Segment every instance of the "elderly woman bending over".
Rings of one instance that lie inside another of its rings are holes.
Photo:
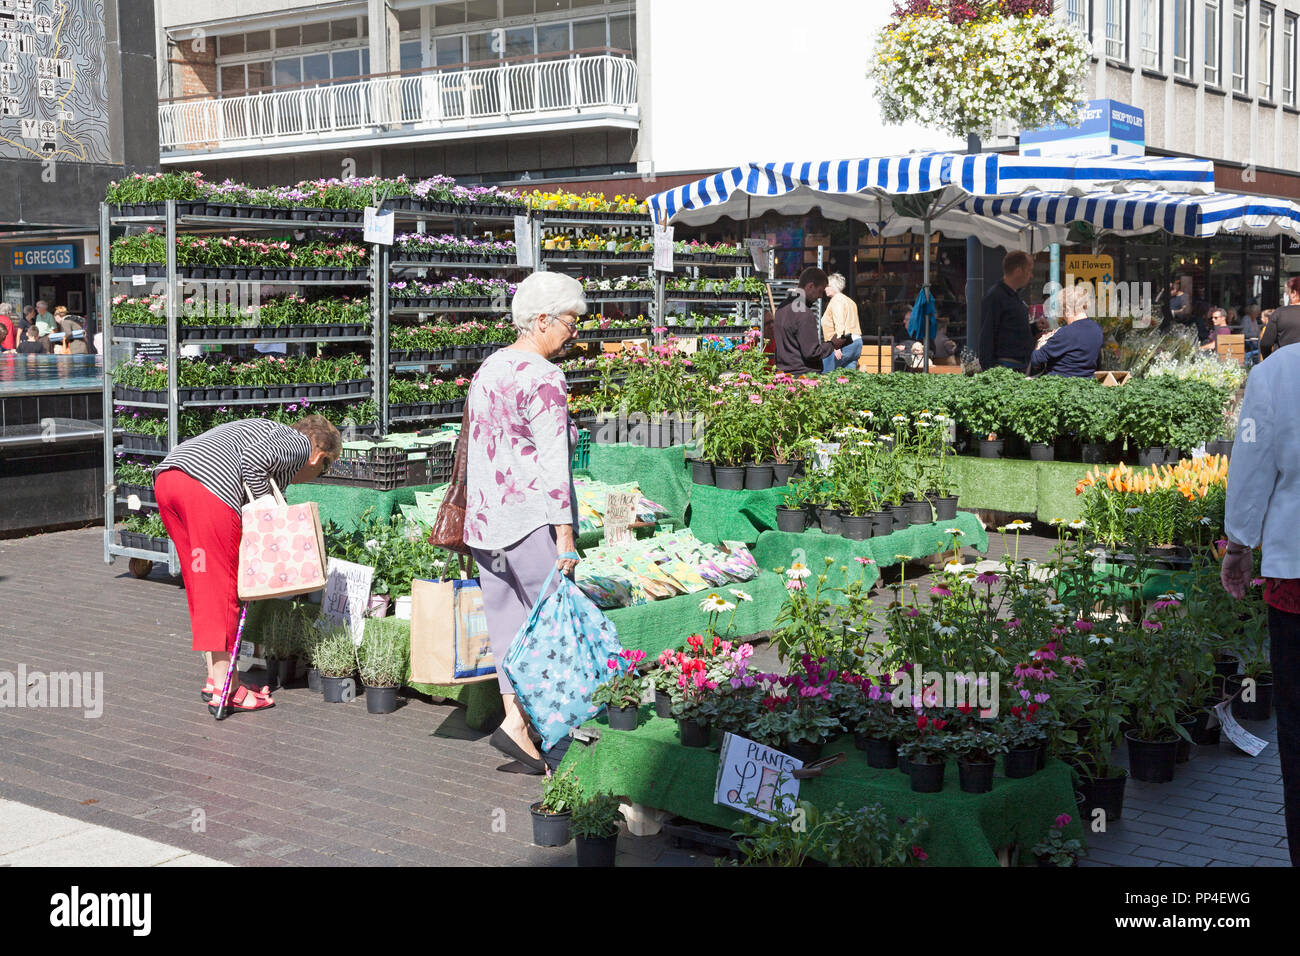
[[[467,395],[468,421],[465,538],[479,566],[485,616],[507,716],[492,736],[491,744],[514,761],[498,769],[510,772],[542,774],[546,766],[529,735],[526,717],[501,664],[554,568],[568,575],[578,562],[575,544],[577,509],[571,471],[572,447],[578,437],[569,417],[565,376],[550,360],[560,355],[576,335],[577,317],[587,310],[580,282],[556,272],[533,273],[518,286],[511,312],[518,334],[517,342],[490,355],[474,376]]]

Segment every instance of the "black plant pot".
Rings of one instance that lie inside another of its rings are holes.
[[[866,540],[872,536],[873,524],[873,518],[869,516],[844,515],[841,520],[843,537],[850,540]]]
[[[984,458],[1004,458],[1005,441],[1000,439],[996,440],[981,439],[979,442],[979,457]]]
[[[322,689],[321,675],[316,667],[310,667],[307,672],[307,680],[309,690],[315,693],[320,693]]]
[[[656,689],[655,696],[655,712],[658,717],[665,719],[671,719],[671,697],[670,695]]]
[[[780,506],[776,509],[777,517],[777,529],[782,532],[799,533],[804,532],[807,516],[806,510],[799,508],[789,508]]]
[[[397,706],[397,685],[383,687],[376,687],[366,686],[364,692],[367,713],[374,714],[388,714],[394,712]]]
[[[1165,463],[1165,450],[1163,446],[1152,446],[1143,448],[1139,451],[1138,462],[1139,466],[1144,467],[1155,465],[1161,465]]]
[[[294,657],[280,659],[279,666],[279,678],[280,686],[287,687],[297,683],[298,677],[298,659]]]
[[[942,791],[946,765],[943,761],[932,763],[909,763],[909,774],[912,792],[935,793]]]
[[[273,691],[281,686],[280,679],[281,670],[279,658],[269,657],[266,658],[266,685]]]
[[[910,525],[917,525],[928,524],[933,521],[933,512],[929,500],[922,499],[922,500],[909,502],[907,506]]]
[[[910,524],[910,508],[906,505],[898,505],[896,506],[888,506],[888,510],[891,512],[893,523],[893,531],[899,531],[907,529]]]
[[[958,761],[960,790],[967,793],[984,793],[991,792],[993,785],[993,780],[996,761],[978,762]]]
[[[832,508],[818,507],[817,514],[821,529],[825,534],[840,534],[842,531],[842,518],[840,514],[837,510]]]
[[[873,537],[881,537],[886,536],[892,533],[894,529],[894,521],[892,511],[887,510],[882,512],[877,512],[873,514]]]
[[[910,762],[908,758],[899,752],[897,762],[897,769],[905,776],[910,776]]]
[[[773,482],[773,470],[771,465],[765,464],[750,464],[745,467],[745,481],[744,486],[745,490],[760,490],[771,489]]]
[[[1029,444],[1030,459],[1034,461],[1054,461],[1054,446],[1049,443],[1044,443],[1034,442]]]
[[[682,718],[677,721],[682,747],[703,748],[709,745],[711,735],[709,725],[701,723],[694,719]]]
[[[1082,445],[1081,458],[1083,463],[1094,464],[1098,464],[1105,463],[1108,457],[1108,446],[1101,443],[1093,443],[1089,442]]]
[[[1004,774],[1007,778],[1014,779],[1028,778],[1038,771],[1038,746],[1028,748],[1012,749],[1003,755]]]
[[[624,731],[632,731],[637,729],[639,717],[639,708],[634,706],[619,708],[607,707],[607,717],[610,729]]]
[[[343,678],[322,676],[321,681],[323,697],[325,702],[336,703],[350,702],[355,699],[355,683],[351,677]]]
[[[897,767],[899,758],[897,742],[888,739],[864,737],[858,733],[855,737],[855,744],[860,749],[865,750],[868,766],[877,769],[893,769]]]
[[[1130,773],[1134,779],[1146,782],[1159,783],[1169,782],[1174,778],[1177,754],[1178,737],[1171,734],[1169,739],[1154,741],[1143,740],[1137,737],[1134,731],[1127,731],[1125,735],[1129,758]]]
[[[614,867],[616,858],[618,833],[605,837],[594,838],[578,836],[574,838],[576,850],[576,859],[578,867]]]
[[[951,496],[949,497],[936,497],[932,499],[935,512],[935,521],[942,522],[955,520],[957,514],[958,496]]]
[[[1211,729],[1208,724],[1211,713],[1211,709],[1217,701],[1211,699],[1204,708],[1195,713],[1195,722],[1191,730],[1192,742],[1200,746],[1216,746],[1220,743],[1222,727],[1217,724]]]
[[[719,489],[728,490],[743,490],[745,486],[746,467],[742,466],[721,466],[715,465],[713,469],[714,483]]]
[[[773,484],[777,486],[782,486],[786,485],[790,482],[796,466],[795,462],[788,462],[786,463],[775,463],[772,465],[773,473]]]
[[[530,805],[533,823],[533,845],[545,847],[555,847],[567,845],[570,840],[570,828],[571,812],[556,814],[545,813],[540,810],[540,802]]]
[[[820,758],[823,747],[822,743],[811,744],[806,742],[787,742],[782,749],[783,752],[805,764],[812,762]]]
[[[1240,692],[1245,685],[1246,675],[1234,674],[1226,679],[1226,693],[1234,695],[1231,705],[1231,711],[1234,717],[1240,720],[1260,721],[1269,719],[1272,709],[1273,685],[1271,675],[1262,675],[1254,680],[1254,701],[1246,701]]]
[[[1099,778],[1082,777],[1078,787],[1084,798],[1080,806],[1080,815],[1083,820],[1091,822],[1093,811],[1099,808],[1103,810],[1107,823],[1122,819],[1124,791],[1128,776],[1127,772],[1121,770],[1118,776]]]
[[[1240,666],[1240,660],[1236,656],[1230,655],[1216,655],[1214,661],[1213,665],[1216,676],[1223,678],[1227,678],[1237,674]]]

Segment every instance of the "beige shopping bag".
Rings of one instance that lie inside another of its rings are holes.
[[[489,639],[479,583],[476,579],[439,581],[417,579],[412,582],[412,611],[410,635],[410,682],[449,685],[496,679],[496,667]]]
[[[270,481],[271,494],[244,505],[242,509],[242,526],[238,573],[238,597],[245,601],[293,596],[320,590],[325,586],[325,547],[317,503],[287,504],[276,484]],[[245,486],[248,497],[252,500],[252,492]]]

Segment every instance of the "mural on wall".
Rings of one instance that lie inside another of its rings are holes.
[[[52,160],[59,162],[111,163],[105,65],[104,0],[0,0],[0,158]]]

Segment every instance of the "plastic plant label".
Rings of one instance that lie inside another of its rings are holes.
[[[516,249],[517,265],[521,267],[534,267],[533,248],[532,221],[528,215],[515,215],[514,220],[514,230]]]
[[[132,494],[127,497],[127,505],[129,510],[136,511],[141,510],[141,498],[136,494]]]
[[[772,822],[776,819],[770,812],[774,807],[792,810],[798,801],[800,782],[792,776],[792,771],[803,767],[802,761],[763,745],[731,733],[725,733],[722,742],[713,802]]]
[[[1232,715],[1230,709],[1231,701],[1225,701],[1215,706],[1213,711],[1230,741],[1240,749],[1251,756],[1257,756],[1268,746],[1268,742],[1257,737],[1240,726]]]
[[[395,217],[392,210],[379,211],[376,207],[368,206],[364,210],[363,233],[363,242],[391,246],[394,240]]]
[[[148,278],[143,274],[132,274],[132,286],[142,286],[146,284]]]
[[[653,228],[654,269],[658,271],[672,272],[674,268],[673,251],[673,241],[674,227],[668,226],[661,226],[656,224]]]

